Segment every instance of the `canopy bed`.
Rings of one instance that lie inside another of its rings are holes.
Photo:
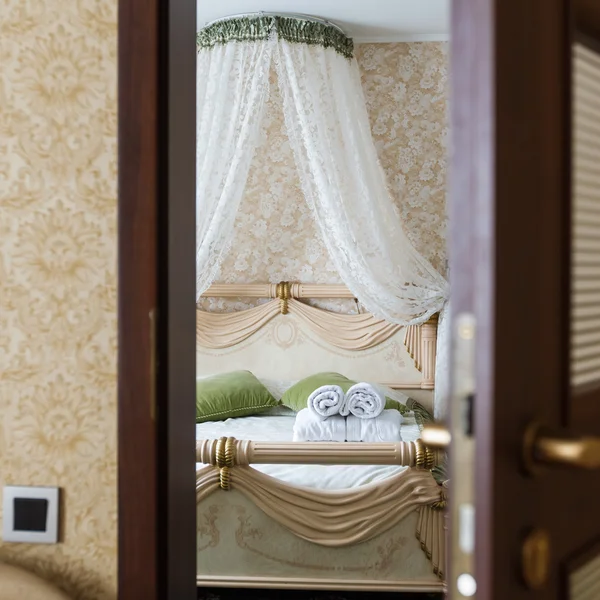
[[[230,393],[217,388],[215,409],[197,419],[198,585],[217,586],[436,591],[443,590],[445,479],[439,465],[443,459],[420,441],[420,428],[430,416],[421,404],[429,402],[440,415],[444,402],[432,396],[444,375],[444,312],[448,296],[448,282],[411,246],[390,198],[371,135],[351,40],[336,26],[312,17],[260,13],[221,19],[198,33],[197,224],[197,299],[208,296],[262,299],[254,308],[224,313],[197,310],[197,374],[200,387],[218,375],[250,376],[271,401],[232,412]],[[287,129],[307,203],[344,285],[322,285],[297,283],[215,284],[223,257],[230,249],[236,212],[241,201],[263,113],[271,66],[276,69]],[[400,423],[394,441],[339,442],[291,441],[300,412],[284,402],[286,394],[308,378],[322,372],[378,386]],[[316,298],[352,298],[365,309],[352,314],[339,314],[309,305]]]
[[[442,459],[420,442],[420,426],[430,417],[422,405],[406,395],[418,395],[424,405],[430,403],[434,384],[437,317],[415,326],[401,327],[367,313],[341,314],[312,307],[303,301],[322,297],[348,297],[351,293],[341,285],[280,284],[213,285],[204,294],[222,297],[265,297],[266,303],[237,312],[221,313],[197,311],[197,372],[199,378],[237,369],[247,369],[257,376],[278,400],[297,380],[322,370],[340,371],[354,379],[383,383],[387,395],[408,405],[401,427],[401,441],[393,443],[341,443],[291,442],[295,414],[278,409],[246,417],[203,421],[197,425],[198,585],[291,586],[319,589],[368,589],[417,591],[435,591],[443,588],[444,541],[443,512],[446,490],[442,471],[431,471]],[[363,555],[376,557],[365,565]]]

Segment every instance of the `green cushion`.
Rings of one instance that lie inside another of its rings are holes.
[[[345,393],[350,387],[357,383],[338,373],[332,372],[325,372],[312,375],[298,382],[284,393],[281,400],[283,405],[297,412],[307,407],[307,402],[308,398],[313,391],[324,385],[339,385]],[[403,414],[409,410],[404,404],[386,397],[386,402],[385,409],[397,409]]]
[[[248,416],[264,412],[279,404],[262,383],[250,371],[236,371],[196,380],[196,422],[219,421],[234,417]]]

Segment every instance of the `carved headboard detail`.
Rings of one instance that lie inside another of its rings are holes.
[[[259,345],[259,334],[270,328],[267,340],[274,340],[279,348],[288,351],[290,360],[297,362],[298,356],[289,349],[294,341],[306,342],[309,337],[313,344],[307,352],[313,354],[321,352],[324,356],[314,358],[315,364],[327,365],[327,347],[333,359],[333,354],[350,358],[369,357],[372,362],[395,361],[404,370],[391,373],[391,381],[378,381],[397,388],[418,388],[430,390],[434,388],[435,358],[437,327],[437,315],[422,325],[404,327],[388,322],[369,313],[341,314],[313,307],[301,299],[353,298],[352,293],[343,285],[306,284],[282,282],[277,284],[215,284],[204,293],[204,297],[222,297],[267,298],[272,300],[249,309],[228,313],[215,313],[197,309],[197,349],[199,372],[214,368],[218,357],[227,367],[244,368],[247,360],[256,361],[256,353],[262,354],[266,363],[278,363],[266,344]],[[283,328],[292,329],[287,345],[281,332]],[[401,338],[402,352],[398,348],[397,339]],[[245,356],[236,357],[236,349]],[[405,352],[410,361],[399,355]],[[376,370],[381,375],[383,371],[379,366]],[[331,364],[341,362],[336,358]]]

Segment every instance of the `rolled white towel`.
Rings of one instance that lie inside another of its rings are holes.
[[[308,409],[303,409],[297,413],[293,429],[293,441],[325,441],[344,442],[346,439],[346,419],[338,415],[334,415],[324,420]]]
[[[367,419],[361,418],[351,415],[346,418],[346,441],[351,442],[391,442],[402,441],[401,432],[402,416],[398,410],[392,409],[382,411],[378,417],[371,419]]]
[[[344,393],[341,387],[337,385],[326,385],[318,388],[312,392],[308,398],[307,403],[308,409],[314,414],[322,419],[326,419],[339,413],[341,408],[344,403],[345,397]]]
[[[344,404],[340,410],[340,414],[344,416],[352,415],[361,419],[372,419],[378,417],[383,411],[385,407],[386,401],[385,395],[369,383],[361,382],[350,387],[346,393]]]

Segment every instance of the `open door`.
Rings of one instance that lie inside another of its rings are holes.
[[[600,600],[600,305],[600,1],[570,3],[566,0],[454,0],[452,31],[452,81],[451,251],[453,354],[453,391],[451,427],[451,561],[448,588],[452,600],[471,597],[481,600]]]

